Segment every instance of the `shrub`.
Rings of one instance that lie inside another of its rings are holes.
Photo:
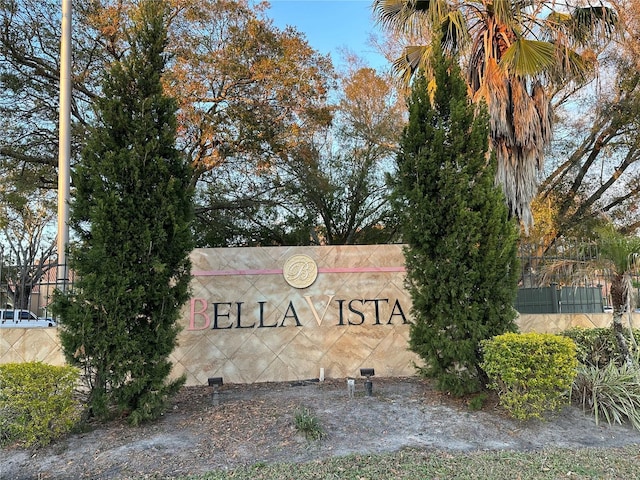
[[[406,287],[412,301],[412,321],[409,334],[409,349],[418,355],[425,364],[419,368],[420,373],[435,380],[436,388],[456,396],[463,396],[481,391],[485,380],[480,369],[480,342],[499,334],[518,330],[514,321],[518,313],[512,307],[517,292],[518,270],[517,264],[518,226],[509,216],[503,193],[495,183],[496,159],[489,152],[489,124],[487,110],[470,104],[466,85],[456,62],[435,48],[432,61],[435,91],[426,76],[418,75],[413,84],[409,103],[409,122],[400,142],[396,173],[392,178],[392,204],[399,220],[401,236],[405,244]]]
[[[69,223],[78,236],[69,252],[69,264],[76,278],[73,289],[54,295],[52,311],[60,320],[59,336],[66,359],[87,374],[89,412],[104,420],[114,414],[123,415],[134,425],[157,418],[166,410],[168,398],[179,390],[185,378],[171,379],[171,355],[177,342],[181,306],[189,300],[190,264],[189,255],[194,245],[191,229],[193,205],[192,171],[188,160],[176,147],[176,101],[163,93],[162,76],[167,58],[165,54],[167,2],[146,0],[135,2],[128,31],[133,47],[104,73],[102,87],[105,95],[96,100],[96,114],[100,120],[88,133],[81,156],[73,171],[74,196],[70,208]]]
[[[556,335],[533,333],[521,334],[507,333],[482,342],[484,357],[482,367],[490,379],[489,387],[497,391],[502,406],[515,418],[523,420],[531,418],[542,418],[543,412],[557,410],[563,405],[569,403],[569,395],[573,381],[576,375],[577,364],[575,343],[569,338]]]
[[[576,344],[578,361],[585,366],[604,367],[612,361],[620,358],[619,348],[615,336],[615,331],[611,328],[589,328],[575,327],[562,332],[562,335],[572,339]],[[629,345],[632,345],[629,331],[625,330],[624,334]],[[640,330],[634,330],[634,337],[639,338]]]
[[[73,398],[73,393],[79,377],[77,369],[70,367],[60,367],[43,364],[39,362],[0,365],[0,443],[19,442],[26,447],[47,445],[54,439],[70,431],[79,419],[81,410],[78,404]]]
[[[640,372],[637,366],[630,367],[626,364],[618,366],[613,361],[602,367],[590,365],[581,367],[574,382],[572,393],[574,401],[578,400],[584,408],[590,410],[594,415],[597,425],[602,417],[610,424],[615,423],[621,424],[627,419],[636,429],[640,430]]]
[[[324,437],[325,433],[321,426],[317,417],[311,413],[311,411],[307,408],[300,408],[295,413],[294,421],[296,429],[300,432],[304,434],[306,439],[318,440]]]

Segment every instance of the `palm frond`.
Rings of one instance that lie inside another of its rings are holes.
[[[598,238],[598,243],[601,255],[609,259],[614,265],[618,274],[623,275],[627,273],[631,270],[637,268],[640,254],[640,237],[625,235],[616,230],[612,225],[607,225],[597,230]]]
[[[381,26],[397,32],[410,33],[420,32],[426,15],[432,7],[431,5],[433,0],[374,0],[372,8]]]
[[[536,103],[530,95],[524,82],[517,77],[510,77],[511,92],[512,112],[512,122],[514,133],[514,144],[524,149],[530,148],[536,150],[540,150],[544,149],[544,138],[542,134],[540,113],[538,111]]]
[[[571,13],[553,11],[544,19],[543,26],[544,39],[558,38],[558,33],[562,32],[563,36],[583,46],[595,39],[604,39],[611,38],[617,31],[620,22],[617,14],[614,9],[602,6],[578,8],[574,9]]]
[[[596,34],[600,33],[604,37],[608,37],[615,33],[618,26],[619,21],[617,13],[612,8],[601,6],[588,6],[590,7],[577,8],[573,11],[572,16],[573,35],[576,40],[582,44],[584,44]]]
[[[592,50],[587,50],[582,53],[579,53],[572,49],[566,48],[559,52],[559,55],[562,55],[562,72],[564,73],[565,77],[583,79],[589,72],[593,71],[594,67],[597,62],[596,54]]]
[[[540,82],[535,82],[532,88],[531,97],[536,107],[540,120],[540,135],[542,143],[545,145],[549,142],[552,135],[552,116],[553,114],[551,104],[548,96],[543,86]]]
[[[441,43],[444,51],[447,51],[455,54],[461,49],[463,45],[467,43],[469,39],[469,33],[464,16],[460,10],[454,10],[447,13],[441,24],[441,32],[442,38]]]
[[[514,22],[514,8],[516,5],[510,0],[493,0],[493,13],[497,22],[501,24],[512,25]]]
[[[421,68],[427,69],[429,63],[431,52],[431,47],[424,45],[419,45],[417,46],[408,46],[404,48],[403,55],[393,62],[393,69],[398,75],[404,79],[406,85],[408,85],[414,73]]]
[[[594,261],[585,261],[573,259],[561,259],[547,262],[540,265],[540,274],[539,286],[546,286],[553,282],[558,282],[565,285],[579,285],[588,284],[591,279],[609,272],[610,265],[606,262]]]
[[[479,81],[479,87],[474,95],[473,101],[477,102],[482,99],[486,100],[490,116],[492,136],[494,139],[499,138],[504,138],[508,139],[510,144],[513,140],[513,132],[510,119],[511,104],[509,90],[508,80],[505,74],[498,66],[494,58],[489,58],[486,63],[486,68],[484,74],[484,78]]]
[[[555,46],[548,42],[518,38],[509,47],[504,53],[500,61],[500,67],[514,75],[526,77],[538,75],[556,63]]]
[[[569,13],[557,11],[551,11],[544,21],[542,25],[544,31],[548,34],[559,30],[568,28],[573,22],[573,17]]]

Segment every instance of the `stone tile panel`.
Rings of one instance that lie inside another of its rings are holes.
[[[186,375],[188,385],[206,384],[209,377],[221,376],[226,383],[244,383],[300,380],[319,377],[320,368],[324,368],[326,378],[360,377],[359,368],[374,368],[377,376],[407,376],[415,374],[414,363],[420,363],[416,355],[407,350],[409,327],[402,318],[409,320],[411,301],[404,288],[404,261],[401,244],[372,246],[288,247],[203,249],[193,251],[192,300],[183,310],[178,346],[171,356],[174,363],[173,376]],[[64,364],[56,329],[0,329],[0,363],[37,360],[57,364]],[[609,326],[611,315],[521,315],[518,320],[521,331],[559,332],[571,326]],[[282,273],[287,258],[299,254],[307,255],[317,263],[318,276],[308,288],[296,288],[288,284]]]

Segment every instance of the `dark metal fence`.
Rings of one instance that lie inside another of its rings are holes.
[[[47,264],[23,265],[10,264],[0,259],[0,308],[7,309],[28,310],[40,317],[51,317],[50,306],[55,289],[68,289],[70,285],[69,280],[57,281],[58,272],[64,272],[68,270],[60,268],[58,264],[51,263]]]
[[[533,243],[524,243],[520,245],[519,256],[521,269],[518,294],[515,307],[521,313],[600,313],[609,309],[611,304],[609,292],[611,280],[610,273],[604,266],[596,244],[587,240],[573,239],[560,239],[549,246]],[[640,288],[640,277],[638,272],[631,272],[634,287],[632,294],[632,308],[638,308],[638,295]]]
[[[603,287],[566,286],[561,287],[556,284],[553,284],[547,287],[533,288],[520,288],[518,289],[515,307],[520,313],[600,313],[604,312],[606,307],[603,295]]]

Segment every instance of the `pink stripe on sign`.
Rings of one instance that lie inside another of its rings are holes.
[[[192,276],[221,276],[244,275],[265,275],[282,274],[282,269],[275,270],[261,269],[257,269],[253,270],[212,270],[208,271],[204,270],[198,270],[191,272]]]
[[[197,270],[192,272],[192,276],[222,276],[245,275],[270,275],[281,274],[283,273],[282,269],[254,269],[250,270]],[[389,272],[405,272],[405,267],[336,267],[332,268],[319,268],[318,273],[366,273]]]
[[[405,267],[348,267],[344,268],[338,267],[332,268],[318,268],[319,273],[366,273],[389,272],[403,272],[406,270]]]

